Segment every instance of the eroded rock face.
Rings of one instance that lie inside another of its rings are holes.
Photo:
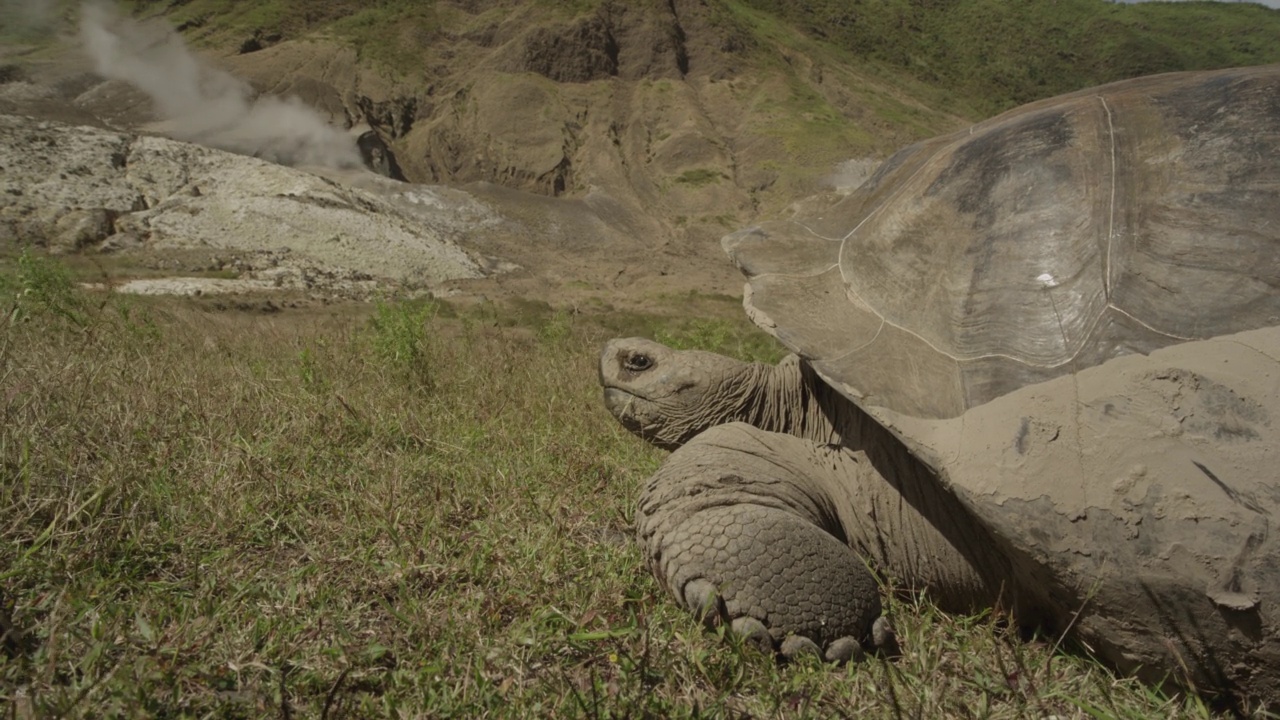
[[[737,182],[735,167],[757,165],[754,153],[783,152],[772,142],[737,141],[739,116],[752,91],[711,84],[731,77],[733,29],[712,19],[712,11],[696,1],[645,3],[606,2],[582,15],[518,4],[494,13],[498,3],[482,0],[458,7],[469,18],[454,30],[442,29],[421,51],[420,64],[402,76],[391,77],[362,62],[353,49],[323,40],[284,41],[254,53],[224,59],[226,66],[261,90],[298,97],[341,125],[369,124],[388,145],[407,179],[424,183],[488,182],[552,197],[582,197],[596,188],[678,217],[676,233],[684,235],[691,218],[728,216],[751,208],[750,192]],[[715,239],[725,228],[718,219],[699,224],[702,239]],[[693,185],[680,179],[689,170],[714,180]]]
[[[689,71],[689,61],[685,43],[685,34],[678,15],[672,6],[661,10],[639,7],[617,2],[604,4],[594,16],[579,19],[569,24],[533,28],[513,44],[507,70],[515,72],[533,72],[558,82],[578,83],[617,77],[627,80],[681,78]]]
[[[578,23],[571,27],[557,29],[537,28],[525,39],[518,63],[512,69],[534,72],[557,82],[585,82],[615,76],[618,72],[618,44],[611,27],[598,16]]]
[[[383,176],[396,180],[402,181],[406,180],[393,152],[374,129],[359,134],[356,142],[363,164],[370,170]]]
[[[152,249],[206,248],[283,254],[313,268],[342,269],[358,276],[431,286],[448,280],[483,276],[479,261],[452,241],[463,229],[498,221],[493,212],[459,192],[428,206],[417,196],[435,191],[420,187],[401,191],[369,192],[325,177],[252,158],[170,140],[0,115],[0,239],[67,252],[86,250],[108,251],[142,245]]]

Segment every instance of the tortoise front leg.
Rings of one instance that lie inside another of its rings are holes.
[[[637,512],[638,531],[652,571],[684,608],[709,621],[728,621],[734,630],[763,646],[786,654],[819,649],[830,660],[846,660],[861,653],[859,646],[868,642],[882,610],[877,582],[861,558],[850,547],[837,510],[838,497],[829,487],[832,482],[856,482],[859,472],[874,472],[860,454],[738,423],[711,428],[675,452],[647,484]]]

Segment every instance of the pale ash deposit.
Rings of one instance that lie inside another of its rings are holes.
[[[253,158],[161,138],[119,133],[0,115],[0,236],[65,252],[94,249],[106,252],[139,247],[156,250],[188,248],[267,253],[359,279],[381,279],[430,287],[448,280],[483,276],[482,264],[453,241],[470,228],[499,222],[495,214],[463,193],[356,179],[370,189],[354,188],[343,182]]]

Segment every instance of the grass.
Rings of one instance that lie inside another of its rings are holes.
[[[856,57],[908,72],[923,83],[946,89],[981,115],[990,115],[1022,103],[1097,84],[1149,73],[1260,64],[1280,61],[1280,46],[1273,41],[1280,29],[1280,13],[1251,3],[1165,2],[1130,4],[1088,0],[1056,0],[1052,3],[998,0],[888,0],[876,3],[850,3],[843,0],[725,0],[730,8],[745,6],[799,28],[815,39],[846,50]]]
[[[957,618],[938,613],[924,600],[891,602],[905,657],[844,668],[783,664],[701,627],[674,607],[647,572],[629,533],[637,488],[662,456],[623,432],[602,410],[593,358],[613,319],[554,312],[536,327],[504,326],[488,315],[416,301],[270,315],[213,312],[192,301],[130,301],[77,291],[64,268],[34,255],[0,272],[0,610],[0,713],[5,717],[531,717],[1206,717],[1209,712],[1195,700],[1173,701],[1129,680],[1117,680],[1087,660],[1012,638],[993,617]],[[710,320],[683,329],[673,324],[668,338],[689,346],[752,347],[730,324]]]
[[[776,138],[783,144],[789,157],[802,159],[812,163],[814,157],[858,157],[871,152],[874,145],[873,137],[857,124],[850,122],[809,85],[790,73],[788,79],[788,93],[785,99],[767,99],[753,108],[760,114],[760,121],[768,120],[761,130],[762,134]]]
[[[71,0],[43,0],[39,2],[7,2],[3,4],[4,22],[0,24],[0,44],[11,46],[38,45],[49,43],[55,38],[61,20],[68,12],[72,4]]]
[[[423,51],[439,33],[441,22],[434,2],[422,2],[418,0],[382,0],[338,19],[331,26],[331,30],[354,46],[360,58],[401,73],[407,72],[419,62]]]
[[[372,3],[353,0],[270,0],[250,3],[237,0],[188,0],[178,3],[155,0],[132,0],[125,4],[138,14],[163,13],[170,23],[188,30],[189,37],[203,45],[217,47],[236,47],[249,38],[262,37],[274,40],[298,38],[315,31],[323,30],[343,38],[354,46],[361,57],[388,68],[409,68],[418,58],[422,48],[434,38],[440,25],[435,3],[428,0],[378,0]]]
[[[707,168],[697,168],[685,171],[674,178],[674,183],[696,188],[718,183],[728,178],[726,174],[719,170]]]

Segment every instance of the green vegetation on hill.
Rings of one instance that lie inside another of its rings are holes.
[[[1249,3],[1194,2],[1125,4],[1096,0],[804,0],[709,0],[699,11],[683,9],[689,46],[716,47],[743,75],[764,77],[779,71],[790,78],[791,97],[774,97],[760,106],[762,125],[754,130],[770,137],[781,135],[806,176],[811,175],[814,154],[872,154],[938,131],[947,124],[931,114],[977,118],[1026,102],[1093,85],[1149,73],[1280,62],[1280,12]],[[130,7],[141,15],[162,14],[196,43],[225,51],[248,50],[316,33],[352,44],[362,60],[397,74],[423,72],[430,65],[433,83],[464,77],[471,68],[450,66],[448,59],[476,38],[489,37],[503,18],[520,15],[523,25],[561,28],[571,19],[601,12],[602,0],[474,0],[464,5],[423,0],[268,0],[252,3],[241,0],[133,0]],[[649,4],[629,4],[627,13],[668,13]],[[581,37],[566,36],[564,43],[581,42]]]
[[[745,8],[803,32],[840,53],[905,72],[928,85],[947,89],[956,103],[986,115],[1030,101],[1089,86],[1150,73],[1280,62],[1280,12],[1252,3],[1192,2],[1115,3],[1104,0],[883,0],[712,0],[712,10],[723,19],[738,17]],[[135,0],[132,7],[144,13],[164,12],[170,21],[209,43],[239,43],[250,37],[290,38],[321,30],[346,38],[373,61],[402,61],[440,32],[448,33],[467,14],[438,7],[434,1],[388,0],[367,3],[356,0],[270,0],[250,3],[239,0]],[[553,17],[596,12],[599,0],[524,0],[544,6]],[[755,49],[771,55],[785,33],[767,32],[760,23],[743,22],[739,29],[760,37]],[[499,2],[470,2],[473,11],[495,9]]]
[[[849,0],[725,0],[774,15],[854,55],[905,70],[926,83],[948,88],[962,101],[987,115],[1030,101],[1097,84],[1152,73],[1280,62],[1280,12],[1250,3],[1193,2],[1124,4],[1095,0],[887,0],[872,2]]]

